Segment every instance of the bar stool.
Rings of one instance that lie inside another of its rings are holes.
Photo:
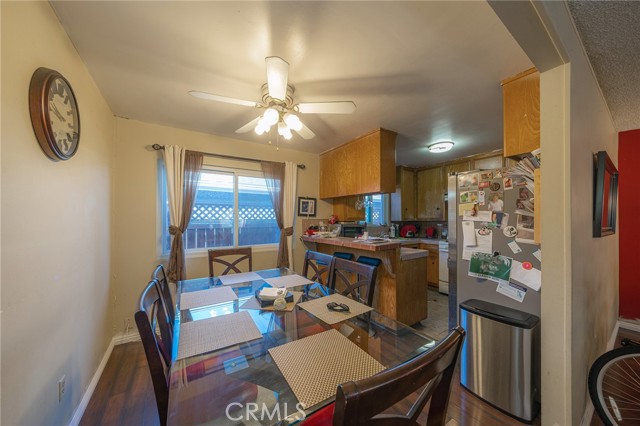
[[[382,261],[381,259],[369,257],[367,256],[359,256],[356,261],[356,262],[365,264],[377,267],[381,265]]]
[[[352,253],[340,252],[334,252],[333,255],[335,257],[344,259],[349,260],[353,260],[354,256]]]

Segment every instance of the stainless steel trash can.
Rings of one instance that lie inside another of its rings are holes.
[[[540,380],[539,353],[539,318],[535,315],[487,302],[473,299],[460,303],[460,322],[467,334],[461,352],[460,379],[463,386],[474,394],[497,408],[521,421],[530,422],[535,418],[537,409],[534,400],[539,389]]]

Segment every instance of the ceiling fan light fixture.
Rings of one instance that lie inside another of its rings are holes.
[[[277,123],[279,119],[279,114],[277,110],[273,108],[268,108],[263,115],[263,123],[270,127],[271,126]]]
[[[442,153],[451,150],[454,145],[454,142],[450,141],[440,141],[442,142],[437,142],[430,145],[427,148],[430,152],[435,153]]]
[[[300,131],[302,128],[302,123],[298,117],[294,114],[289,112],[284,115],[283,119],[289,128],[296,131]]]

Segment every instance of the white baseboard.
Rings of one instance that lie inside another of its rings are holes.
[[[71,426],[78,426],[90,400],[107,363],[115,345],[115,338],[112,339],[100,363],[90,382],[88,387],[83,396],[83,397],[75,411],[73,416],[69,424]]]
[[[640,332],[640,322],[636,321],[626,320],[621,320],[619,321],[618,321],[620,328],[621,328],[637,332]]]
[[[581,421],[580,426],[590,426],[595,410],[591,398],[588,398],[584,413]],[[605,352],[613,349],[618,335],[619,328],[626,328],[621,321],[617,321],[607,344],[607,347]],[[638,327],[638,331],[640,331],[640,324]]]
[[[113,337],[115,344],[113,345],[120,345],[126,343],[141,341],[139,333],[136,331],[134,332],[124,333],[120,333]]]

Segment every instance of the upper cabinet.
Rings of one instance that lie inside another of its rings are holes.
[[[397,184],[395,193],[391,194],[391,221],[397,221],[416,220],[416,195],[415,170],[403,167],[398,167],[396,176]]]
[[[540,147],[540,74],[534,68],[502,81],[503,97],[504,132],[504,147],[503,156],[509,157],[530,152]]]
[[[393,193],[396,189],[395,149],[396,133],[383,129],[379,129],[320,155],[320,182],[319,197],[323,199],[362,194],[385,193]]]
[[[424,169],[416,172],[416,184],[417,198],[416,209],[417,219],[424,220],[444,220],[444,190],[443,167],[436,167],[434,168]]]
[[[355,206],[359,196],[348,196],[346,197],[341,197],[333,199],[333,214],[337,216],[340,221],[359,221],[365,219],[365,208],[357,210]]]

